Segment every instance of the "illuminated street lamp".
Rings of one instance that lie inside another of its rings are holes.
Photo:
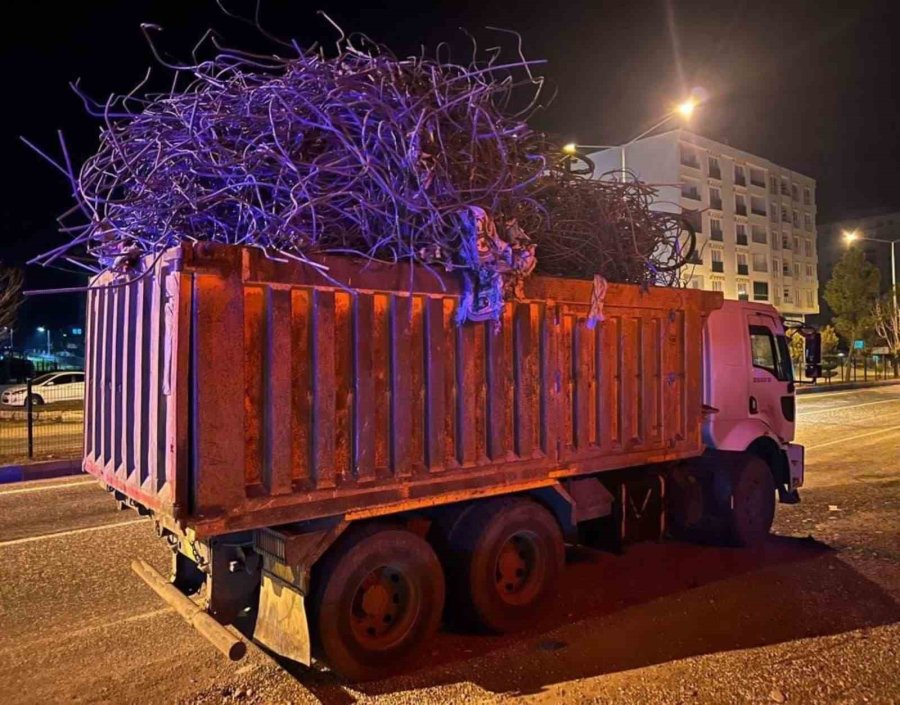
[[[622,180],[625,181],[627,173],[625,152],[627,147],[657,130],[675,117],[679,117],[686,121],[690,119],[699,103],[696,98],[690,97],[678,104],[650,127],[636,136],[621,145],[589,145],[570,142],[563,146],[562,151],[568,155],[576,155],[579,148],[604,150],[611,149],[619,149],[621,153],[621,164]]]
[[[896,246],[900,239],[888,240],[870,237],[860,234],[859,230],[844,230],[843,235],[845,242],[849,245],[857,241],[862,240],[887,244],[891,244],[891,264],[892,286],[892,295],[894,315],[897,315],[898,307],[897,284],[896,253],[895,254]]]
[[[37,327],[37,333],[46,333],[46,352],[47,356],[50,356],[51,352],[50,332],[49,329],[42,326]]]

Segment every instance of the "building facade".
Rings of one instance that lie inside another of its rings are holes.
[[[687,286],[723,292],[726,298],[772,303],[787,317],[800,318],[818,313],[818,289],[815,181],[811,178],[725,144],[679,129],[646,138],[620,148],[590,154],[599,178],[617,178],[625,149],[625,168],[641,180],[657,186],[659,193],[654,208],[686,214],[697,228],[696,259],[681,272]]]

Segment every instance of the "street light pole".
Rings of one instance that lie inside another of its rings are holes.
[[[587,145],[572,143],[567,144],[563,147],[563,151],[568,154],[575,154],[579,147],[586,149],[619,149],[621,158],[620,165],[623,183],[627,178],[626,155],[626,148],[663,126],[673,118],[679,115],[685,120],[689,119],[698,104],[697,100],[690,98],[681,103],[644,131],[621,145]]]
[[[46,333],[46,353],[49,358],[51,352],[51,348],[50,333],[49,328],[43,327],[45,326],[41,326],[36,329],[40,333]]]

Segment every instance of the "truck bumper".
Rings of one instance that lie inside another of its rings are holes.
[[[789,491],[795,490],[803,485],[805,466],[805,451],[804,446],[797,444],[788,444],[786,448],[786,454],[788,459],[789,473]]]

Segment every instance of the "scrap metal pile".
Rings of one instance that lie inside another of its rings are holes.
[[[320,49],[294,52],[292,59],[253,55],[219,47],[215,59],[182,66],[165,65],[176,74],[170,91],[161,94],[133,92],[96,105],[82,95],[91,112],[103,119],[99,150],[74,174],[68,160],[58,167],[70,176],[81,221],[73,226],[60,219],[72,241],[38,259],[43,265],[65,260],[95,269],[134,270],[142,257],[185,241],[209,241],[257,247],[273,257],[303,260],[320,253],[341,253],[392,262],[407,260],[438,270],[462,272],[468,294],[460,308],[459,320],[492,319],[532,271],[589,278],[598,273],[612,281],[673,284],[689,252],[682,252],[682,221],[649,210],[655,190],[641,183],[588,179],[570,173],[559,160],[559,149],[525,120],[539,105],[543,83],[523,56],[504,62],[495,49],[464,64],[423,56],[400,58],[365,38],[341,35],[334,56]]]

